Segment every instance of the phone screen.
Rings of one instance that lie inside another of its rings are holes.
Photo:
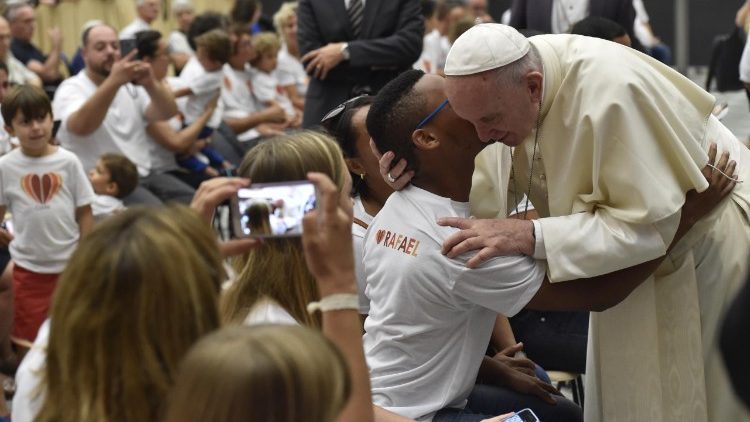
[[[512,416],[503,420],[502,422],[539,422],[539,420],[533,412],[529,409],[523,409]]]
[[[300,236],[302,232],[302,219],[304,215],[316,207],[316,194],[314,185],[307,181],[291,182],[260,184],[254,184],[248,188],[239,190],[237,196],[232,199],[232,227],[234,237],[281,237]]]

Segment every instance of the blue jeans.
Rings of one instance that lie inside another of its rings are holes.
[[[560,396],[554,396],[557,402],[554,406],[549,404],[535,396],[519,393],[506,388],[486,385],[476,384],[470,395],[466,407],[462,409],[446,408],[438,411],[432,422],[478,422],[485,419],[526,408],[530,408],[542,422],[580,422],[584,420],[581,408],[574,403]]]

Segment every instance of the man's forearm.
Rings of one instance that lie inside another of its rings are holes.
[[[59,70],[61,50],[60,46],[53,46],[44,64],[44,75],[41,77],[45,80],[53,81],[61,79],[62,76]]]
[[[113,82],[108,77],[97,89],[93,95],[75,112],[71,114],[67,121],[67,129],[76,136],[88,136],[101,126],[111,104],[119,90],[120,86]]]
[[[236,133],[239,134],[254,128],[259,125],[270,121],[271,120],[265,110],[260,112],[254,113],[242,118],[232,118],[226,117],[222,120]]]
[[[178,110],[174,97],[166,85],[160,81],[157,81],[149,86],[144,86],[149,95],[151,101],[146,110],[146,119],[150,122],[167,120],[177,114]]]

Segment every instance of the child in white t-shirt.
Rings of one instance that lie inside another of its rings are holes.
[[[196,48],[196,57],[205,72],[188,82],[188,86],[174,91],[175,97],[188,96],[183,111],[184,119],[184,128],[198,120],[213,99],[220,95],[223,78],[223,66],[231,56],[231,43],[228,35],[224,30],[216,29],[207,32],[195,38]],[[219,172],[231,171],[234,167],[213,148],[206,146],[199,152],[208,160],[208,164],[195,155],[182,155],[177,157],[178,163],[192,172],[203,173],[209,176],[218,176]],[[209,121],[200,133],[198,139],[209,139],[221,122],[221,113],[215,112]]]
[[[91,207],[94,194],[80,161],[73,153],[53,145],[52,133],[53,121],[50,101],[42,89],[28,85],[15,87],[5,98],[2,109],[6,131],[19,139],[20,147],[0,158],[0,216],[10,209],[15,230],[13,234],[0,228],[0,244],[9,245],[11,256],[15,264],[13,271],[14,315],[13,340],[22,345],[33,341],[41,324],[45,320],[58,276],[63,270],[79,239],[89,231],[93,222]]]
[[[88,176],[93,189],[96,194],[92,207],[93,214],[95,221],[99,221],[107,217],[115,214],[125,209],[122,199],[134,191],[139,182],[137,167],[124,155],[109,153],[103,155],[97,160],[95,168],[90,170]]]
[[[275,101],[283,108],[287,115],[287,127],[299,127],[303,117],[294,107],[285,90],[278,80],[275,72],[278,65],[278,55],[281,45],[278,36],[271,32],[263,32],[253,37],[253,45],[257,55],[251,62],[252,67],[252,74],[251,81],[253,94],[258,102],[267,108]]]

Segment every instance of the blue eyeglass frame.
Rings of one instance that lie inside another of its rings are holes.
[[[433,119],[445,106],[449,104],[449,100],[445,99],[440,105],[423,119],[416,127],[416,129],[420,129],[423,127]]]

